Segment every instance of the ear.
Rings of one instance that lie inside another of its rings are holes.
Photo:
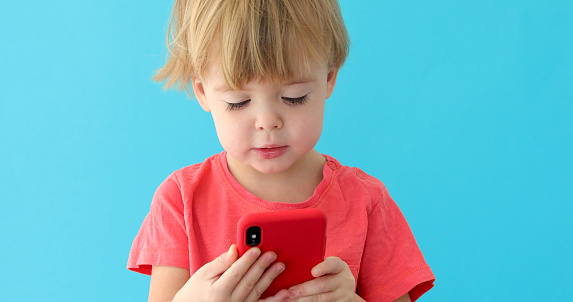
[[[337,77],[339,69],[331,69],[328,74],[327,77],[327,88],[326,99],[328,99],[331,95],[333,91],[336,84]]]
[[[207,101],[205,91],[204,84],[200,78],[195,76],[192,76],[191,80],[193,89],[193,91],[200,105],[205,111],[209,112],[211,111]]]

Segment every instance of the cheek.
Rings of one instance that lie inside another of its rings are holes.
[[[213,118],[215,125],[216,130],[219,140],[222,145],[224,149],[228,150],[236,148],[240,146],[246,142],[246,134],[241,132],[244,129],[241,126],[241,121],[233,118],[226,115],[221,115],[213,114]]]
[[[321,132],[323,124],[324,119],[325,107],[325,102],[319,102],[313,109],[306,118],[308,124],[307,127],[312,130]]]
[[[324,107],[318,107],[311,111],[299,117],[295,123],[297,126],[297,133],[299,134],[299,138],[310,143],[314,141],[316,143],[320,136],[322,131],[323,126],[324,112]]]

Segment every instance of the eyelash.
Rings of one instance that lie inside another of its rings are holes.
[[[233,110],[237,110],[241,109],[247,105],[250,101],[251,100],[247,100],[239,103],[228,103],[228,105],[227,110],[231,111]]]
[[[306,103],[308,99],[308,95],[304,95],[304,96],[296,98],[291,98],[283,97],[282,99],[289,105],[294,105],[292,106],[298,105],[302,105]],[[232,111],[241,109],[247,106],[250,101],[250,99],[242,102],[236,103],[228,103],[228,105],[227,110]]]
[[[287,104],[292,105],[302,105],[306,103],[308,99],[308,97],[307,99],[308,94],[301,97],[295,98],[291,98],[283,97],[283,99]]]

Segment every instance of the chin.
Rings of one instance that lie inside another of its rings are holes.
[[[251,166],[253,168],[259,172],[265,174],[274,174],[283,172],[289,169],[292,165],[292,164],[285,163],[284,161],[278,162],[270,162],[271,160],[264,160],[269,162],[257,163]]]
[[[286,170],[285,168],[275,167],[253,167],[254,169],[263,174],[268,174],[268,175],[282,172]]]

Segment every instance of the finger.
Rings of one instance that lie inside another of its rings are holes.
[[[261,253],[260,249],[255,247],[246,252],[244,255],[237,260],[224,272],[216,283],[216,287],[218,287],[224,291],[231,293],[236,287],[239,282],[243,277],[248,270],[255,262]],[[234,250],[236,251],[236,246]]]
[[[233,293],[234,298],[241,301],[248,297],[249,297],[248,301],[254,301],[258,299],[267,286],[261,290],[261,285],[257,286],[258,283],[268,267],[275,261],[277,257],[276,253],[272,252],[267,252],[259,257],[256,261],[248,270],[235,289]],[[267,278],[268,280],[268,273]]]
[[[337,274],[343,271],[348,265],[338,257],[328,257],[322,262],[315,266],[311,271],[311,273],[315,278],[330,274]]]
[[[338,297],[334,292],[330,292],[328,293],[323,293],[311,296],[296,298],[292,299],[290,298],[283,301],[290,302],[305,302],[326,301],[338,301]]]
[[[231,267],[232,264],[237,260],[238,256],[236,245],[233,244],[228,251],[222,254],[217,258],[201,267],[196,273],[206,279],[210,279],[217,278]]]
[[[340,285],[336,276],[332,275],[327,275],[303,283],[289,288],[289,298],[294,299],[304,297],[313,296],[321,294],[335,291]],[[321,299],[317,301],[322,301]]]
[[[256,300],[259,302],[281,302],[286,301],[287,298],[288,300],[289,295],[288,291],[284,289],[283,289],[273,296],[265,299]]]
[[[277,276],[284,271],[285,267],[284,263],[276,263],[264,272],[264,273],[258,280],[250,292],[246,300],[247,301],[256,301],[270,285]],[[275,294],[274,298],[269,301],[282,301],[289,296],[288,291],[286,290],[281,290],[279,293]]]

